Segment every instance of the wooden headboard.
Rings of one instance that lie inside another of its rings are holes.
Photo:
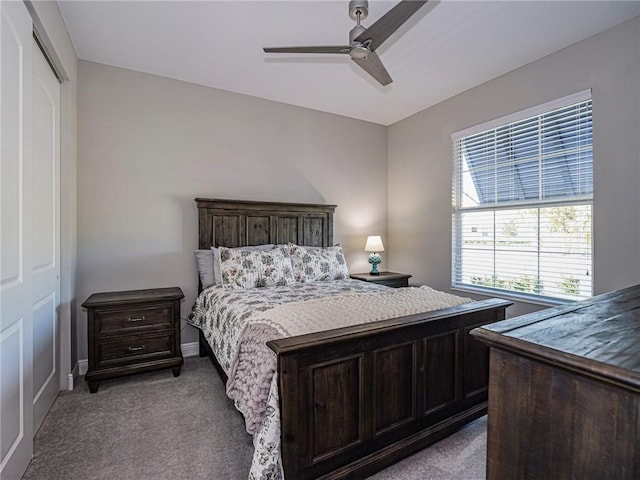
[[[196,198],[198,210],[199,236],[198,249],[208,249],[213,246],[237,247],[241,246],[267,244],[285,244],[289,242],[306,246],[329,246],[333,244],[333,215],[336,205],[286,203]]]

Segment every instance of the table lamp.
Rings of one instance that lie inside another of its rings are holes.
[[[379,272],[377,268],[382,259],[378,252],[384,251],[384,247],[380,236],[368,236],[365,247],[365,252],[371,252],[368,258],[368,262],[372,265],[372,269],[369,275],[379,275]]]

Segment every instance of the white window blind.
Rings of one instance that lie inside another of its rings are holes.
[[[453,228],[452,286],[508,291],[539,298],[578,300],[592,296],[592,215],[593,193],[592,114],[590,91],[573,96],[498,120],[454,135]]]

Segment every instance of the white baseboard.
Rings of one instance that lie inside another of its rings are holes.
[[[181,347],[183,357],[195,356],[199,355],[199,342],[183,343]],[[77,378],[79,376],[84,376],[88,369],[88,359],[83,359],[78,361],[74,368],[72,372],[73,378]]]
[[[83,359],[78,361],[77,365],[78,369],[78,375],[83,377],[86,373],[88,369],[88,359]]]
[[[181,348],[183,356],[184,357],[196,356],[199,355],[199,342],[192,342],[190,343],[185,343],[181,345]]]

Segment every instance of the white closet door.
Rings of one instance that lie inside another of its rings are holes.
[[[32,269],[33,283],[33,395],[34,433],[37,431],[60,389],[59,374],[59,329],[58,316],[60,292],[59,269],[60,252],[59,209],[59,152],[60,86],[57,79],[37,44],[33,41],[33,162],[32,167],[33,217],[33,265]]]
[[[0,1],[0,151],[1,157],[0,180],[0,383],[0,479],[7,480],[19,480],[31,458],[33,450],[33,421],[32,334],[33,330],[32,245],[32,152],[31,148],[32,76],[32,25],[30,17],[23,2]]]

